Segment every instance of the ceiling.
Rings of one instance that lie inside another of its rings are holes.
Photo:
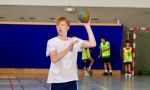
[[[95,7],[72,7],[75,8],[75,11],[71,12],[68,12],[64,11],[64,9],[65,7],[45,6],[0,6],[0,21],[24,21],[41,22],[54,22],[54,19],[59,16],[64,16],[68,17],[71,21],[72,22],[76,22],[78,21],[77,17],[80,10],[87,10],[90,12],[93,24],[94,23],[109,23],[116,22],[116,19],[121,20],[119,21],[127,27],[137,27],[135,26],[142,27],[150,27],[150,8],[119,8]]]

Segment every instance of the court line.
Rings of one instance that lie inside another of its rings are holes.
[[[23,84],[22,86],[20,79],[19,81],[19,79],[18,77],[17,79],[22,89],[24,90]]]
[[[14,90],[12,83],[11,78],[9,78],[9,82],[10,84],[11,90]]]
[[[96,86],[104,90],[108,90],[108,89],[100,85],[96,84],[93,84]]]
[[[41,80],[37,79],[36,80],[40,82],[42,86],[46,88],[48,90],[50,89],[44,84],[43,83]]]

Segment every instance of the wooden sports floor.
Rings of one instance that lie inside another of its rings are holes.
[[[81,75],[80,76],[79,75],[80,79],[78,83],[79,90],[150,90],[150,76],[136,76],[132,77],[118,76],[100,76],[88,77],[85,81]],[[46,83],[47,75],[35,75],[29,74],[31,75],[20,75],[14,76],[0,75],[0,90],[49,90],[49,84]]]

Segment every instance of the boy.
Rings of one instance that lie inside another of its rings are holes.
[[[92,57],[91,56],[90,49],[88,48],[82,48],[82,58],[84,65],[83,64],[84,73],[85,80],[87,76],[89,76],[88,70],[89,71],[90,71],[92,66],[94,63],[94,61]],[[87,62],[89,59],[90,63],[90,64],[88,68],[87,67]]]
[[[77,71],[77,54],[80,49],[83,48],[95,47],[96,45],[95,37],[94,36],[92,30],[90,26],[90,21],[87,23],[81,23],[85,28],[87,32],[89,40],[83,40],[76,37],[77,38],[71,38],[67,37],[67,33],[70,27],[70,21],[65,17],[58,17],[60,18],[56,19],[56,27],[58,35],[57,36],[53,38],[48,40],[47,44],[46,55],[47,57],[50,56],[51,63],[48,76],[47,83],[51,83],[50,90],[77,90],[77,82],[78,78]]]
[[[98,58],[102,57],[102,60],[104,64],[104,74],[102,75],[108,75],[108,74],[112,75],[112,67],[110,61],[110,43],[107,41],[106,40],[103,36],[101,39],[100,47],[99,47],[100,49],[100,53],[98,57]],[[109,74],[108,72],[109,69]]]
[[[125,44],[125,47],[123,47],[123,60],[125,68],[125,76],[131,76],[131,67],[133,58],[132,55],[132,47],[130,47],[130,41],[127,40]]]

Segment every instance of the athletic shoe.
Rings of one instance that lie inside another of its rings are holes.
[[[126,78],[128,75],[126,72],[125,74]]]
[[[112,76],[112,72],[111,72],[108,74]]]
[[[109,74],[106,72],[102,74],[105,76]]]
[[[90,76],[89,73],[86,72],[84,75],[86,77]]]
[[[128,75],[130,78],[132,76],[130,72]]]

